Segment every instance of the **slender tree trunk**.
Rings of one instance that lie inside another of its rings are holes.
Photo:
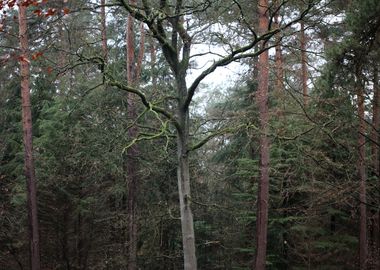
[[[62,71],[64,69],[67,63],[66,62],[67,53],[65,52],[65,48],[67,48],[67,44],[65,38],[65,27],[64,18],[63,16],[61,20],[60,20],[58,25],[59,29],[59,41],[60,45],[59,58],[59,67]],[[60,1],[59,4],[61,11],[64,7],[64,1]],[[62,73],[59,77],[63,77],[65,74],[66,73]],[[63,95],[63,93],[61,91],[57,94],[62,95]]]
[[[128,189],[128,270],[133,270],[137,269],[137,202],[138,180],[138,170],[139,164],[138,160],[139,150],[137,144],[134,144],[127,150],[125,163],[126,162],[127,181]],[[127,38],[126,42],[127,46],[126,48],[127,54],[127,80],[129,85],[136,86],[139,80],[141,71],[144,52],[144,29],[141,25],[141,34],[139,46],[139,52],[136,60],[134,25],[134,19],[129,13],[127,24]],[[128,104],[127,113],[129,119],[137,119],[137,110],[133,94],[128,93]],[[138,129],[135,125],[128,129],[128,138],[136,138],[138,135]],[[130,3],[135,6],[136,0],[131,0]]]
[[[127,157],[126,161],[127,173],[128,197],[128,270],[135,270],[137,267],[137,232],[136,211],[137,203],[136,203],[138,163],[137,158],[139,150],[137,145],[133,144],[127,151]],[[127,34],[127,76],[128,84],[134,85],[134,75],[135,71],[134,64],[135,55],[134,44],[134,25],[133,18],[130,14],[128,17]],[[134,97],[130,94],[128,94],[128,102],[127,113],[129,119],[136,119],[137,115]],[[138,130],[134,125],[127,130],[128,138],[136,138],[138,134]]]
[[[375,176],[378,180],[378,187],[380,191],[379,175],[380,171],[379,156],[379,147],[378,145],[379,141],[380,121],[380,98],[378,76],[378,69],[376,65],[374,69],[373,86],[373,90],[374,94],[373,101],[373,115],[371,135],[372,145],[372,155],[373,171]],[[372,256],[374,257],[375,265],[375,269],[380,269],[380,238],[380,212],[378,209],[374,216],[373,228],[372,251],[373,249]],[[379,199],[375,199],[378,205],[380,205]]]
[[[151,38],[148,40],[150,41],[150,45],[151,65],[151,74],[153,90],[155,93],[157,90],[157,82],[156,65],[156,58],[157,60],[156,52],[156,48],[154,42],[155,41]]]
[[[184,259],[184,270],[197,270],[197,263],[195,243],[195,236],[193,222],[193,217],[191,209],[191,195],[190,182],[189,163],[187,147],[189,140],[189,114],[188,109],[184,110],[182,105],[186,96],[187,90],[185,75],[180,75],[177,79],[177,86],[179,94],[180,104],[178,111],[178,117],[181,130],[178,131],[177,142],[177,157],[178,163],[177,174],[180,206],[182,235]]]
[[[268,100],[269,66],[268,51],[264,51],[259,57],[258,71],[259,75],[258,78],[258,88],[256,96],[257,102],[259,109],[260,127],[262,132],[260,136],[260,176],[258,190],[256,234],[257,248],[255,262],[255,270],[261,270],[265,269],[266,259],[267,237],[268,212],[269,196],[269,140],[267,135],[268,131],[268,123],[269,117]],[[259,34],[265,33],[268,29],[269,20],[268,19],[268,0],[260,0],[258,5],[259,15]],[[261,44],[265,47],[265,42]]]
[[[276,77],[275,82],[275,96],[278,102],[278,105],[276,109],[277,114],[281,118],[282,126],[286,126],[286,120],[284,114],[286,101],[285,103],[284,99],[285,95],[284,90],[285,90],[284,83],[284,66],[282,53],[281,42],[281,33],[277,33],[275,36],[276,47],[275,48],[275,73]],[[274,29],[280,29],[279,10],[279,0],[275,0],[274,6],[278,9],[274,16]],[[280,132],[281,133],[283,129],[281,129]]]
[[[275,49],[275,63],[276,69],[275,67],[276,75],[276,90],[278,93],[283,94],[284,88],[284,69],[282,52],[281,45],[281,34],[277,33],[275,37],[276,46]],[[279,13],[279,11],[277,11],[274,17],[274,28],[276,29],[280,28]],[[275,7],[279,7],[278,0],[276,0],[275,5]]]
[[[77,269],[82,270],[83,260],[84,243],[83,229],[82,214],[80,213],[78,213],[77,220],[77,233],[76,252],[77,258],[76,267]]]
[[[32,131],[32,121],[29,82],[30,72],[29,67],[28,46],[27,25],[26,6],[19,4],[19,31],[20,49],[21,55],[20,60],[22,107],[22,115],[23,137],[25,156],[25,164],[24,168],[27,184],[27,200],[28,216],[29,230],[30,252],[30,262],[31,270],[40,270],[40,258],[39,235],[38,215],[37,206],[37,192],[33,154]]]
[[[105,62],[108,62],[108,54],[107,41],[106,22],[105,2],[105,1],[106,0],[101,0],[101,14],[100,12],[101,18],[101,28],[102,40],[102,44],[103,58]]]
[[[69,223],[69,213],[68,208],[65,207],[63,214],[62,234],[61,245],[62,245],[61,254],[63,264],[67,265],[66,266],[66,270],[70,270],[71,269],[70,265],[70,261],[68,251],[68,229],[67,227]]]
[[[364,84],[361,79],[361,70],[357,71],[358,87],[357,92],[358,104],[359,130],[358,145],[359,158],[358,161],[358,173],[360,184],[359,194],[360,204],[360,236],[359,240],[360,250],[360,270],[367,270],[367,259],[368,255],[367,240],[367,224],[366,201],[366,183],[365,160],[365,131],[366,133],[365,124],[366,126],[365,120],[364,97]]]
[[[137,202],[138,168],[138,148],[136,144],[127,150],[126,166],[128,190],[128,270],[133,270],[137,269],[137,206]],[[134,127],[131,127],[128,131],[129,138],[136,138],[138,130]],[[128,117],[135,120],[137,115],[135,110],[128,109]],[[128,102],[129,106],[132,102]]]
[[[308,88],[307,84],[308,76],[307,62],[306,47],[306,42],[307,44],[306,38],[304,21],[302,19],[300,23],[301,25],[301,73],[302,71],[301,80],[302,86],[303,100],[304,106],[307,106],[308,102]]]

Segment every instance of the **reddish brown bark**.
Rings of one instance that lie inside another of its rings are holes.
[[[380,171],[379,156],[379,147],[378,145],[379,141],[379,137],[378,133],[380,128],[380,98],[378,76],[378,70],[376,65],[374,69],[373,86],[373,91],[374,95],[373,100],[373,114],[371,135],[372,145],[372,161],[373,171],[375,175],[378,180],[378,187],[380,191],[379,173]],[[380,212],[378,209],[373,217],[373,222],[372,229],[373,233],[371,243],[372,241],[372,252],[371,256],[373,257],[376,269],[380,269],[380,238]],[[380,205],[379,198],[376,203]]]
[[[102,43],[102,47],[104,63],[108,61],[108,54],[107,41],[106,22],[105,2],[105,0],[101,0],[101,14],[100,12],[101,18],[101,25]]]
[[[144,55],[145,49],[145,34],[144,25],[142,22],[140,25],[140,34],[141,34],[139,42],[139,50],[137,58],[135,76],[134,80],[136,83],[140,81],[140,79],[142,68],[142,63]]]
[[[308,88],[307,84],[308,76],[307,62],[306,47],[306,42],[307,44],[306,38],[304,21],[302,19],[301,22],[301,49],[301,79],[303,98],[304,106],[306,106],[308,102]]]
[[[152,81],[153,91],[156,91],[157,89],[157,76],[155,71],[156,65],[156,47],[155,47],[153,39],[150,39],[150,46],[151,64],[151,73]]]
[[[137,162],[138,148],[136,144],[130,147],[127,151],[127,158],[126,162],[127,172],[128,196],[128,270],[133,270],[137,268],[137,234],[136,211],[137,204],[136,204],[137,178],[138,163]],[[134,75],[135,71],[134,64],[135,55],[134,44],[134,18],[129,14],[127,25],[127,76],[128,84],[134,85]],[[134,100],[132,95],[128,94],[128,106],[127,110],[129,119],[136,119],[137,114]],[[136,138],[138,134],[138,130],[134,125],[128,129],[128,138]]]
[[[262,132],[260,136],[260,176],[258,188],[257,213],[256,233],[257,249],[254,269],[261,270],[265,269],[267,242],[268,207],[269,201],[269,140],[267,135],[268,131],[268,122],[269,118],[268,99],[269,71],[269,62],[268,51],[264,51],[259,57],[258,64],[258,88],[256,96],[256,100],[259,108],[260,128]],[[268,0],[260,0],[258,4],[259,18],[259,33],[262,34],[268,30],[269,19],[268,18]],[[266,46],[264,42],[260,46]]]
[[[139,165],[138,160],[139,151],[138,146],[134,143],[127,151],[126,167],[128,190],[128,270],[133,270],[137,269],[137,209],[138,172]],[[140,78],[144,49],[145,38],[143,25],[140,26],[141,33],[138,56],[136,58],[135,46],[134,19],[129,13],[127,24],[127,38],[126,42],[127,60],[126,58],[127,66],[127,80],[129,85],[136,86]],[[127,113],[129,119],[137,119],[137,110],[133,94],[128,93],[128,104]],[[135,125],[128,129],[128,137],[132,139],[138,137],[138,129]],[[130,0],[130,4],[135,5],[137,1],[133,0]]]
[[[374,173],[375,173],[377,177],[379,174],[379,148],[378,144],[379,138],[378,133],[380,126],[380,98],[378,84],[378,78],[377,69],[375,69],[374,73],[373,90],[374,94],[373,101],[373,117],[372,121],[373,123],[373,127],[371,131],[371,139],[373,143],[372,146],[372,160]]]
[[[281,33],[277,33],[275,36],[276,47],[275,48],[275,68],[274,66],[275,74],[275,92],[274,90],[275,95],[278,105],[275,110],[277,115],[281,118],[283,124],[286,125],[286,119],[284,115],[285,108],[284,95],[285,86],[284,85],[284,66],[282,53],[281,40]],[[274,3],[277,12],[275,13],[274,18],[274,23],[273,25],[275,29],[280,29],[280,10],[279,1],[277,0]],[[280,132],[281,134],[281,129]]]
[[[23,5],[19,5],[19,29],[20,51],[21,53],[20,58],[21,85],[22,107],[22,116],[23,138],[25,157],[25,164],[24,168],[27,184],[27,199],[28,217],[29,231],[30,253],[30,265],[32,270],[40,270],[40,257],[39,234],[37,203],[37,192],[35,172],[33,156],[32,127],[32,121],[29,82],[30,70],[28,53],[29,49],[27,31],[27,24],[26,7]]]
[[[357,70],[358,88],[357,90],[358,108],[359,125],[358,130],[359,134],[358,141],[358,174],[360,186],[359,188],[360,210],[360,225],[359,234],[360,265],[360,269],[363,270],[367,269],[367,259],[368,255],[367,240],[367,230],[366,195],[366,183],[365,160],[365,134],[366,130],[365,128],[366,122],[365,124],[364,91],[364,86],[361,80],[361,70]]]
[[[59,30],[59,35],[61,47],[59,53],[59,67],[60,69],[64,69],[66,65],[66,57],[65,48],[67,48],[67,45],[65,41],[65,36],[64,21],[62,17],[62,20],[59,21],[59,26],[58,24]],[[65,4],[62,0],[59,4],[61,9],[63,9]],[[65,74],[63,73],[59,76],[63,76]],[[58,93],[61,94],[61,92]]]
[[[275,37],[276,46],[275,49],[276,53],[275,54],[275,63],[276,69],[275,67],[276,75],[276,91],[281,94],[284,90],[284,73],[283,60],[281,44],[281,36],[279,32]],[[279,13],[279,11],[277,11],[274,17],[274,28],[276,29],[280,28]],[[275,6],[278,7],[278,0],[275,2]]]

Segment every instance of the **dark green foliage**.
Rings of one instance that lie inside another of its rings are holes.
[[[128,119],[127,114],[127,93],[102,84],[103,78],[101,72],[91,59],[102,55],[97,14],[89,11],[93,5],[84,1],[69,1],[72,14],[58,20],[31,17],[31,52],[44,51],[44,56],[32,62],[32,100],[34,144],[36,163],[43,266],[47,269],[125,269],[128,263],[127,218],[128,193],[125,169],[125,149],[137,138],[127,138],[128,130],[134,123],[140,127],[139,147],[138,220],[138,266],[142,269],[181,269],[183,261],[177,181],[175,135],[170,123],[163,129],[165,119],[137,104],[139,119]],[[311,104],[303,108],[299,90],[297,25],[283,32],[283,53],[286,66],[285,91],[279,95],[274,88],[275,75],[271,73],[270,168],[270,200],[267,269],[358,269],[358,186],[356,173],[357,151],[355,68],[360,63],[365,78],[367,123],[371,124],[371,109],[373,66],[379,61],[379,6],[376,0],[357,1],[348,6],[347,1],[333,1],[325,7],[321,5],[305,18],[311,42],[310,51],[321,50],[319,40],[324,41],[325,59],[323,64],[319,54],[309,54],[310,67],[315,63],[317,71],[310,69]],[[196,144],[214,131],[218,134],[200,149],[191,152],[192,196],[197,253],[199,269],[251,269],[255,251],[255,239],[259,136],[257,106],[253,103],[257,79],[246,73],[230,88],[215,89],[201,84],[202,91],[213,92],[206,101],[200,96],[191,105],[191,144]],[[0,269],[27,269],[26,191],[23,170],[20,91],[16,58],[0,67]],[[253,38],[246,23],[255,24],[254,1],[240,1],[242,11],[234,1],[212,1],[212,8],[196,12],[188,23],[215,23],[215,14],[221,14],[217,21],[225,26],[226,34],[222,37],[209,30],[198,36],[198,43],[219,44],[232,40],[237,47],[243,39]],[[148,35],[141,79],[141,89],[154,104],[171,111],[175,103],[173,75],[159,50],[156,63],[152,66],[149,49],[154,43]],[[115,79],[125,82],[125,12],[118,6],[107,8],[111,20],[107,21],[110,60],[107,70]],[[369,210],[378,210],[378,178],[368,165]],[[1,53],[12,53],[17,44],[17,34],[0,40]],[[300,1],[289,1],[282,11],[287,19],[300,9]],[[332,15],[342,16],[337,22],[320,19]],[[9,21],[7,28],[13,33],[16,23]],[[153,85],[152,75],[156,77],[157,85]],[[370,139],[366,142],[370,153]]]

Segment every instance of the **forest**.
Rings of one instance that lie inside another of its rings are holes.
[[[380,39],[380,0],[0,0],[0,270],[123,270],[230,269],[281,270],[341,269],[380,270],[380,91],[379,87]]]

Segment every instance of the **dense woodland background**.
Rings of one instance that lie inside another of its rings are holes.
[[[379,92],[380,28],[380,4],[378,0],[205,0],[130,1],[124,0],[51,0],[47,1],[0,1],[0,125],[0,269],[79,269],[265,269],[259,262],[262,257],[268,269],[379,269],[380,230],[379,215],[380,188],[379,167],[380,96]],[[33,132],[33,154],[37,187],[38,223],[32,223],[28,215],[27,198],[31,198],[26,185],[22,118],[21,73],[26,70],[30,91]],[[269,172],[269,200],[265,199],[265,169]],[[39,246],[40,253],[30,253],[30,241]],[[21,9],[26,9],[26,19],[22,17]],[[21,43],[26,37],[28,41],[27,48]],[[269,156],[269,165],[265,160],[265,150]],[[32,232],[37,227],[39,239]]]

